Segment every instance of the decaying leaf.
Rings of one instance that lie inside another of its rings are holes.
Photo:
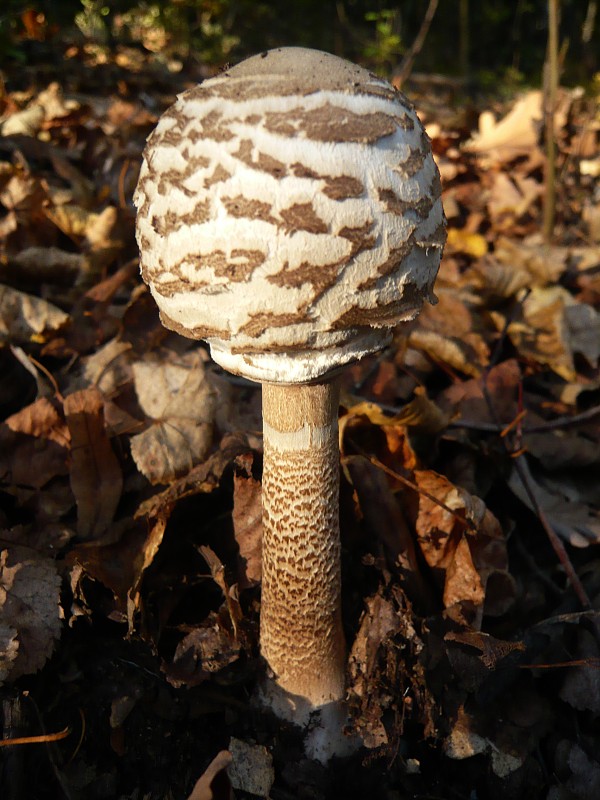
[[[413,625],[412,610],[402,592],[396,588],[389,599],[380,593],[368,598],[350,654],[348,667],[350,680],[349,693],[351,706],[355,709],[353,724],[358,728],[364,745],[370,749],[389,745],[402,735],[403,721],[407,712],[403,698],[408,694],[416,705],[415,714],[419,716],[426,730],[433,734],[434,726],[432,720],[432,701],[426,690],[423,672],[418,662],[423,643]]]
[[[490,423],[509,424],[515,417],[518,410],[517,406],[518,386],[521,379],[521,372],[517,361],[512,358],[493,367],[484,377],[452,384],[442,394],[443,404],[449,403],[453,409],[459,413],[461,418],[474,423]],[[485,395],[484,389],[486,390],[493,406],[493,413],[489,407]]]
[[[74,282],[77,277],[86,268],[86,261],[83,254],[69,252],[56,247],[45,247],[31,246],[9,258],[8,269],[9,274],[17,273],[22,281],[24,276],[32,280],[41,281],[53,281],[62,284]]]
[[[144,517],[155,518],[170,514],[176,502],[184,497],[200,493],[211,492],[217,487],[226,468],[234,463],[237,458],[246,454],[250,451],[247,441],[243,435],[231,435],[224,436],[219,450],[211,455],[206,462],[197,466],[184,476],[176,481],[164,491],[157,494],[142,503],[135,514],[136,518]]]
[[[70,468],[71,486],[77,502],[78,514],[78,535],[85,540],[96,539],[105,534],[114,517],[121,495],[123,483],[121,468],[113,450],[105,428],[103,408],[104,404],[102,393],[96,389],[88,389],[71,394],[65,399],[64,410],[71,437],[71,459]]]
[[[117,393],[118,389],[129,381],[130,377],[129,359],[127,355],[131,349],[131,344],[114,337],[88,357],[83,360],[81,380],[75,383],[74,388],[85,388],[91,385],[100,389],[105,397],[110,397]]]
[[[34,550],[16,545],[0,551],[0,681],[14,680],[22,675],[34,673],[41,668],[52,653],[55,645],[60,636],[62,624],[62,609],[60,605],[60,579],[53,559],[37,554]]]
[[[423,608],[430,608],[430,593],[424,581],[421,569],[417,559],[413,535],[404,517],[398,500],[391,490],[389,477],[378,467],[362,456],[346,456],[343,460],[343,466],[346,473],[350,478],[356,493],[366,532],[373,544],[373,550],[377,552],[381,546],[390,569],[398,570],[404,590]]]
[[[131,451],[138,468],[153,484],[168,483],[187,472],[204,457],[211,443],[215,406],[215,390],[198,354],[193,352],[173,363],[150,359],[133,363],[134,384],[140,405],[145,414],[154,421],[147,430],[131,438]]]
[[[529,277],[529,286],[546,286],[550,284],[556,284],[567,269],[570,252],[568,248],[555,245],[550,247],[543,243],[539,236],[532,236],[525,239],[519,240],[503,235],[498,237],[494,251],[494,257],[498,262],[506,267],[526,272]]]

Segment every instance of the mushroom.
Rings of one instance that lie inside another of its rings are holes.
[[[157,303],[165,326],[186,336],[208,341],[213,359],[228,371],[262,384],[264,437],[263,492],[263,565],[260,643],[270,674],[262,699],[279,716],[305,727],[313,715],[308,753],[323,761],[342,748],[345,648],[341,616],[338,413],[340,370],[345,366],[388,345],[393,327],[416,317],[425,299],[434,302],[433,287],[445,239],[440,179],[427,136],[411,104],[389,84],[362,68],[330,54],[303,48],[281,48],[255,56],[183,93],[160,119],[146,146],[135,198],[142,275]]]

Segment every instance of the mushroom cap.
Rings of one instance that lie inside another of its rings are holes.
[[[257,55],[183,93],[160,119],[147,144],[135,197],[142,277],[150,287],[165,326],[191,338],[208,340],[214,359],[230,371],[257,380],[287,383],[314,381],[350,361],[382,348],[389,340],[392,327],[417,315],[425,299],[434,302],[433,286],[446,236],[440,180],[427,135],[410,103],[388,83],[364,69],[333,55],[303,48],[282,48]]]

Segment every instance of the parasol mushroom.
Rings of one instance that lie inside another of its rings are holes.
[[[278,715],[305,726],[313,712],[321,711],[307,751],[321,760],[342,749],[340,704],[344,696],[345,647],[341,616],[338,417],[339,373],[344,366],[388,345],[393,327],[414,318],[426,299],[434,303],[433,287],[445,238],[440,179],[427,136],[410,103],[387,83],[362,68],[327,53],[301,48],[280,48],[249,59],[186,92],[164,114],[148,140],[135,197],[142,275],[158,304],[163,324],[185,336],[208,341],[213,359],[228,371],[262,383],[264,435],[263,496],[263,566],[260,647],[271,674],[262,698]]]

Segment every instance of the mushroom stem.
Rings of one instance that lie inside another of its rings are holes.
[[[341,620],[340,540],[339,531],[339,453],[338,432],[339,378],[316,384],[292,385],[263,384],[264,461],[263,472],[263,559],[261,613],[261,651],[274,675],[277,690],[268,692],[272,708],[279,715],[303,724],[307,713],[344,698],[345,646]]]

